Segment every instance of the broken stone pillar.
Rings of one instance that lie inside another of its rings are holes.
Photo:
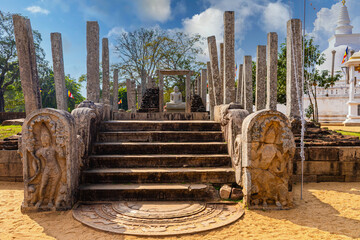
[[[188,74],[187,72],[185,86],[186,90],[185,88],[186,94],[186,100],[185,113],[191,113],[191,70]]]
[[[25,110],[27,115],[36,110],[42,108],[41,102],[41,98],[36,59],[35,50],[31,25],[30,20],[23,17],[19,15],[13,15],[14,32],[16,44],[17,53],[19,61],[20,76],[22,89],[24,95],[25,105]]]
[[[244,76],[244,109],[251,113],[253,112],[253,94],[252,75],[252,57],[250,56],[245,56],[244,59],[243,72]]]
[[[298,99],[302,99],[303,95],[303,89],[302,82],[303,78],[302,73],[303,75],[302,41],[302,24],[300,19],[292,19],[287,22],[287,68],[286,91],[286,98],[287,116],[291,119],[300,119],[300,115]]]
[[[159,86],[159,112],[163,112],[164,106],[164,98],[163,94],[164,95],[163,91],[164,85],[164,81],[163,77],[164,78],[163,74],[159,71],[158,70]]]
[[[132,113],[134,110],[134,103],[135,105],[134,100],[135,98],[133,88],[132,90],[133,85],[131,80],[130,79],[126,79],[127,96],[128,110],[130,110]]]
[[[214,88],[213,83],[211,70],[211,66],[210,62],[207,62],[207,71],[208,85],[209,91],[208,89],[209,95],[210,107],[209,112],[210,110],[210,120],[214,120],[214,109],[215,103]]]
[[[87,31],[86,36],[87,52],[87,99],[96,103],[99,103],[100,97],[100,91],[99,68],[99,26],[97,21],[87,21]]]
[[[118,106],[118,100],[119,102],[118,97],[118,69],[114,69],[113,82],[113,111],[117,111],[119,109]]]
[[[209,55],[210,59],[211,67],[212,78],[214,89],[215,101],[215,105],[219,105],[223,104],[223,84],[220,78],[219,72],[217,51],[216,40],[215,36],[211,36],[207,38],[208,42]]]
[[[61,33],[51,33],[51,45],[52,51],[53,65],[54,77],[55,87],[56,97],[57,109],[68,111],[68,107],[67,98],[68,98],[66,89],[65,84],[65,79],[64,66],[63,57],[62,40]]]
[[[277,33],[273,32],[269,33],[268,32],[267,47],[267,95],[266,108],[272,110],[277,110],[277,78],[278,56],[278,37]]]
[[[109,72],[109,53],[108,42],[108,38],[103,38],[102,41],[102,85],[103,83],[102,91],[102,95],[103,103],[106,104],[110,104],[110,91]]]
[[[224,87],[224,43],[221,43],[219,44],[220,48],[219,61],[220,64],[219,68],[219,72],[221,83]]]
[[[74,117],[66,111],[48,108],[33,111],[25,119],[22,129],[22,136],[19,149],[23,164],[24,192],[24,200],[21,207],[22,212],[37,211],[46,211],[67,210],[72,208],[76,201],[80,174],[81,159],[84,153],[85,147],[81,136],[77,136],[77,128]]]
[[[244,204],[251,209],[287,209],[293,207],[293,198],[291,190],[292,162],[295,152],[296,147],[289,119],[283,114],[277,111],[269,110],[261,110],[246,117],[242,124],[241,145],[236,146],[242,151],[241,155],[242,177],[242,182],[244,197]]]
[[[255,110],[258,111],[264,109],[265,109],[266,103],[266,46],[257,46],[256,70],[256,89],[255,106]]]
[[[234,11],[225,11],[224,16],[224,99],[223,103],[228,104],[235,101],[235,20],[235,16]]]
[[[243,96],[241,91],[243,87],[243,80],[242,82],[243,74],[243,64],[241,64],[239,65],[238,78],[237,87],[236,98],[236,102],[241,104],[242,106],[242,100],[240,100],[244,97]]]
[[[206,109],[206,104],[207,88],[207,70],[205,69],[201,69],[201,88],[200,95],[204,106]]]

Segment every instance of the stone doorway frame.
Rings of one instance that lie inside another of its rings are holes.
[[[190,113],[191,111],[191,100],[190,102],[191,94],[191,80],[190,78],[193,73],[191,70],[169,70],[159,69],[161,70],[157,70],[157,72],[159,80],[159,112],[163,112],[164,98],[163,93],[164,81],[163,77],[166,76],[173,76],[186,75],[185,88],[186,95],[185,100],[186,105],[185,112],[186,113]]]

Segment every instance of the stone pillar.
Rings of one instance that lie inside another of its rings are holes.
[[[223,88],[225,87],[224,82],[224,43],[220,43],[220,47],[219,62],[220,63],[219,70],[219,74],[222,86],[223,86]]]
[[[65,79],[64,66],[63,57],[62,40],[61,33],[51,33],[51,43],[52,53],[53,65],[54,77],[55,87],[56,97],[57,109],[68,111],[67,96],[68,98],[65,85]]]
[[[100,99],[100,92],[99,69],[99,26],[97,21],[87,21],[87,34],[86,38],[87,50],[87,100],[90,100],[96,103],[98,103]]]
[[[235,102],[235,26],[234,11],[225,11],[224,16],[224,104],[229,104],[227,103]]]
[[[118,69],[114,69],[113,82],[113,111],[117,111],[119,109],[118,106],[118,100],[119,102],[118,97]]]
[[[209,93],[210,109],[210,120],[214,120],[214,109],[215,103],[214,88],[213,83],[211,70],[211,66],[210,62],[207,62],[207,74],[209,89]]]
[[[240,96],[240,103],[244,108],[245,104],[245,87],[244,72],[244,63],[242,69],[243,67],[243,69],[241,77],[241,87],[240,92],[241,90],[240,94],[241,98]]]
[[[41,98],[37,67],[36,60],[35,49],[34,45],[31,25],[30,20],[24,18],[19,15],[13,15],[14,32],[16,44],[17,53],[19,61],[20,76],[22,89],[23,91],[25,103],[25,110],[27,115],[36,110],[41,108]]]
[[[206,108],[206,104],[207,88],[207,73],[206,69],[201,69],[201,87],[200,96],[201,96],[204,107]]]
[[[252,57],[250,56],[245,56],[244,59],[244,66],[243,64],[244,70],[243,69],[244,79],[244,109],[251,113],[253,112],[253,94],[252,75]]]
[[[103,38],[102,41],[102,82],[103,86],[102,93],[102,99],[104,104],[110,104],[110,92],[109,73],[109,53],[108,42],[108,38]]]
[[[332,64],[331,73],[331,77],[335,76],[334,75],[335,60],[335,58],[336,50],[332,50]]]
[[[260,110],[265,109],[266,103],[266,46],[257,46],[257,50],[256,69],[256,89],[255,106],[256,112]]]
[[[210,59],[211,67],[212,79],[214,88],[215,100],[215,105],[219,105],[223,104],[223,85],[219,75],[218,58],[217,51],[216,40],[215,36],[211,36],[207,38],[208,42],[209,55]]]
[[[136,91],[136,82],[137,81],[133,80],[131,82],[131,89],[132,103],[131,110],[132,112],[136,112],[136,106],[137,102],[136,95],[137,94]]]
[[[277,33],[273,32],[272,32],[268,34],[267,51],[267,97],[266,108],[272,110],[277,110],[277,76],[278,54],[278,37]]]
[[[300,113],[299,109],[298,98],[302,100],[303,93],[302,89],[303,89],[302,83],[303,73],[302,62],[303,64],[302,51],[302,25],[301,20],[297,19],[292,19],[287,22],[287,68],[286,91],[286,98],[287,116],[291,119],[296,118],[300,118]]]
[[[200,96],[201,96],[201,81],[200,77],[198,77],[196,78],[197,86],[197,90],[196,94]]]
[[[243,96],[241,91],[243,87],[243,80],[242,82],[243,74],[243,64],[241,64],[239,65],[238,78],[237,89],[236,98],[236,102],[241,104],[241,98],[243,98]]]
[[[143,69],[141,72],[141,100],[146,91],[146,82],[147,76],[145,75],[147,75],[145,70]]]
[[[185,113],[191,113],[191,77],[190,79],[191,75],[191,71],[189,71],[189,72],[186,76],[185,89],[186,87],[186,104]]]
[[[134,101],[133,103],[134,95],[133,97],[132,83],[130,79],[126,79],[127,96],[127,98],[128,110],[133,111]]]
[[[164,93],[163,94],[164,83],[163,74],[158,71],[159,85],[159,112],[163,112],[164,104],[164,99],[163,101],[164,97],[163,95]]]

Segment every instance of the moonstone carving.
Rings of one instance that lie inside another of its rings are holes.
[[[24,194],[24,200],[22,206],[22,211],[34,211],[63,210],[70,209],[75,201],[76,192],[78,185],[80,161],[82,153],[83,146],[81,138],[77,138],[74,118],[67,112],[61,110],[51,109],[41,109],[31,113],[25,120],[22,130],[22,138],[20,139],[19,150],[23,163],[23,171],[25,187]]]
[[[261,208],[266,209],[270,208],[280,209],[284,209],[292,207],[292,199],[290,178],[292,173],[292,161],[295,151],[295,144],[289,121],[287,117],[279,112],[271,110],[262,110],[250,115],[244,120],[242,128],[241,146],[236,146],[242,149],[241,160],[243,169],[242,172],[242,181],[244,197],[244,203],[251,208]]]

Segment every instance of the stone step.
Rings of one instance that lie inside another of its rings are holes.
[[[217,168],[117,168],[95,169],[84,170],[82,173],[82,183],[231,183],[235,182],[235,177],[234,170],[230,167],[219,167]]]
[[[113,131],[111,132],[118,131],[221,131],[221,124],[214,121],[143,121],[133,120],[127,121],[129,120],[117,120],[115,121],[106,121],[102,122],[100,127],[100,131]]]
[[[105,142],[223,142],[224,140],[223,136],[221,131],[118,131],[116,132],[100,132],[98,135],[98,141]]]
[[[196,200],[203,201],[215,200],[218,199],[218,194],[212,186],[204,184],[90,184],[84,185],[84,184],[80,186],[80,200],[83,201],[162,201],[177,201],[181,200],[186,201]]]
[[[95,143],[93,146],[93,155],[118,154],[134,155],[145,154],[227,154],[227,144],[223,142],[195,142],[173,143],[141,143],[125,142],[121,143],[117,142],[107,142],[103,143]]]
[[[112,168],[121,167],[125,168],[134,167],[170,167],[212,167],[231,166],[231,161],[230,156],[226,154],[202,155],[189,154],[177,155],[170,155],[151,154],[147,155],[93,155],[89,157],[89,168]]]

